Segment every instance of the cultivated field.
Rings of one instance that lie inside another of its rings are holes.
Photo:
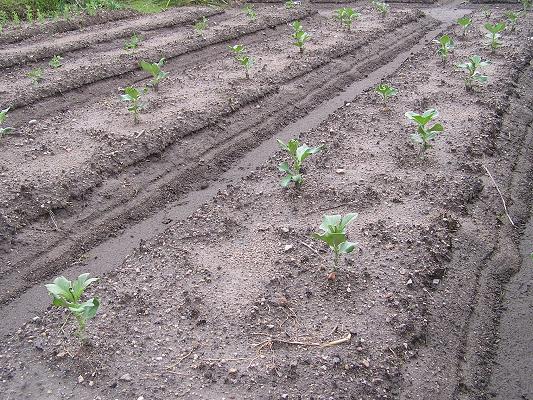
[[[530,379],[533,363],[513,360],[512,355],[531,352],[530,341],[506,340],[506,328],[529,330],[531,309],[517,321],[499,323],[504,309],[514,310],[513,297],[504,296],[507,281],[531,266],[526,253],[533,251],[533,237],[527,235],[533,197],[533,13],[522,12],[513,26],[507,10],[521,10],[521,4],[469,5],[454,2],[394,3],[384,16],[369,2],[284,4],[253,2],[254,19],[237,4],[226,8],[184,7],[146,16],[127,11],[107,12],[84,20],[83,27],[67,21],[7,29],[0,33],[0,110],[10,107],[2,127],[15,128],[0,138],[0,397],[8,399],[490,399],[533,399]],[[97,314],[87,322],[85,343],[76,336],[76,321],[65,310],[52,306],[44,284],[63,274],[72,280],[85,271],[101,279],[88,287],[84,299],[96,296],[102,302]],[[314,236],[325,215],[358,213],[344,232],[356,249],[345,249],[335,269],[333,252]],[[291,157],[277,142],[295,139],[315,148],[298,174],[285,189],[279,165]],[[163,58],[165,76],[156,87],[150,87],[151,76],[139,66],[140,61],[156,62]],[[137,121],[133,101],[121,97],[127,87],[147,87]],[[420,129],[405,113],[438,110],[433,120]],[[335,17],[340,7],[349,7],[361,13],[348,28]],[[294,24],[298,20],[310,38],[299,52]],[[478,54],[482,63],[469,81],[466,61]],[[374,89],[382,82],[397,90],[385,101]],[[507,23],[491,43],[485,24]],[[465,34],[456,20],[464,15],[472,20]],[[248,55],[253,62],[246,70],[235,58]],[[235,56],[227,46],[244,45],[247,52]],[[453,38],[454,46],[432,42],[445,35]],[[521,302],[531,304],[533,294],[529,285]],[[209,24],[203,29],[193,28],[204,16]],[[49,61],[59,54],[61,66],[53,68]],[[505,349],[516,349],[501,362]]]

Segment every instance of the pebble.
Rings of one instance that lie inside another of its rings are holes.
[[[79,375],[77,381],[78,379],[78,383],[80,383],[80,384],[84,382],[84,379],[82,375]]]
[[[367,368],[371,367],[370,366],[369,360],[368,359],[364,359],[362,362],[363,365]]]
[[[126,381],[128,382],[132,380],[132,378],[130,374],[128,373],[124,374],[118,379],[122,381]]]
[[[338,174],[345,174],[345,169],[342,168],[336,169],[335,173],[336,172]]]
[[[37,124],[37,120],[33,119],[29,121],[28,124],[29,126],[33,126]]]
[[[287,252],[293,249],[293,245],[285,245],[284,247],[284,251]]]

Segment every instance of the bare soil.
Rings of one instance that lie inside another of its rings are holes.
[[[505,312],[501,298],[511,277],[527,265],[522,233],[530,217],[533,183],[532,14],[523,15],[516,29],[503,34],[504,45],[493,53],[485,46],[483,13],[452,4],[422,7],[394,4],[388,17],[382,19],[367,5],[355,4],[362,15],[349,32],[332,19],[335,4],[304,5],[288,11],[282,4],[255,4],[258,18],[252,23],[239,8],[171,10],[153,17],[137,16],[99,25],[20,40],[3,47],[1,86],[6,105],[15,105],[7,120],[17,131],[0,142],[0,298],[4,323],[0,330],[0,391],[9,399],[446,399],[533,398],[524,373],[515,385],[506,385],[513,373],[493,365],[515,347],[528,351],[529,340],[514,341],[499,321]],[[83,270],[102,278],[88,293],[102,298],[102,309],[88,325],[89,345],[81,346],[65,313],[50,306],[43,284],[62,272],[72,277]],[[333,260],[324,245],[312,239],[324,214],[357,212],[359,216],[347,233],[358,249],[343,259],[335,280],[327,279]],[[168,57],[169,79],[147,97],[148,104],[136,126],[118,97],[120,87],[149,81],[136,66],[140,59],[155,59]],[[277,164],[287,159],[274,140],[294,137],[310,145],[324,145],[323,151],[305,161],[303,188],[282,189]],[[423,159],[408,137],[415,129],[404,116],[405,111],[420,112],[435,107],[445,129]],[[474,53],[492,61],[484,70],[489,84],[466,91],[463,72],[453,66]],[[248,80],[229,56],[227,45],[243,42],[256,62]],[[44,82],[35,87],[23,77],[28,70],[47,64],[47,57],[57,52],[64,55],[64,68],[46,71]],[[290,21],[298,18],[313,37],[302,55],[290,43]],[[443,33],[454,35],[456,47],[447,63],[440,61],[430,40]],[[382,80],[390,83],[400,91],[386,106],[372,89]],[[122,50],[124,39],[140,29],[145,40],[134,54]],[[475,28],[463,37],[453,20],[471,12]],[[212,25],[202,36],[193,32],[192,22],[207,12]],[[493,8],[492,21],[500,20],[506,8]],[[531,360],[523,359],[524,370],[531,367]]]

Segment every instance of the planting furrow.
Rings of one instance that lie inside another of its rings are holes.
[[[253,88],[243,82],[238,73],[226,74],[226,81],[218,82],[216,78],[233,66],[233,60],[225,60],[215,66],[205,66],[199,70],[195,69],[191,77],[180,77],[167,88],[167,93],[150,104],[153,111],[143,117],[145,125],[154,128],[138,130],[144,126],[132,126],[130,117],[114,111],[123,107],[116,97],[103,101],[109,113],[102,114],[102,108],[98,105],[88,110],[84,108],[65,117],[64,132],[78,131],[78,135],[66,134],[57,154],[49,154],[29,162],[23,160],[29,156],[16,142],[12,155],[17,159],[5,162],[6,168],[15,167],[16,173],[25,183],[19,189],[21,194],[26,193],[22,198],[13,198],[17,209],[25,208],[23,220],[35,213],[39,214],[43,212],[40,206],[27,209],[21,205],[21,199],[29,195],[29,202],[37,205],[31,193],[42,184],[44,176],[57,173],[57,168],[66,161],[65,154],[69,152],[69,159],[78,159],[79,168],[70,167],[62,179],[75,180],[82,176],[89,177],[82,186],[72,181],[64,187],[76,187],[76,196],[82,196],[85,191],[107,176],[152,154],[158,154],[179,138],[206,127],[237,109],[277,91],[282,84],[304,75],[340,56],[359,49],[370,38],[378,37],[388,28],[378,28],[366,32],[356,40],[347,41],[343,38],[325,39],[309,49],[305,59],[297,62],[287,58],[271,55],[272,45],[268,43],[263,44],[262,56],[259,52],[258,57],[265,66],[272,66],[263,73],[259,73]],[[415,12],[398,19],[398,26],[420,18]],[[181,91],[184,98],[180,98],[180,102],[188,106],[176,109],[174,103],[175,93]],[[52,208],[61,207],[62,202],[47,200],[47,205]],[[177,122],[174,117],[167,121],[160,117],[179,113]],[[123,122],[111,127],[110,119],[120,118]],[[44,192],[57,193],[59,188],[48,187]],[[33,165],[39,165],[39,177],[35,176]],[[201,89],[187,90],[198,86],[198,80],[203,81]],[[11,215],[10,220],[20,222],[20,217]],[[280,43],[275,45],[281,51],[285,46]]]
[[[119,21],[140,16],[136,11],[129,10],[111,11],[100,11],[94,16],[84,15],[80,17],[76,16],[67,20],[51,21],[47,21],[43,23],[35,23],[31,25],[24,24],[17,27],[5,27],[0,34],[0,44],[11,44],[23,41],[29,39],[34,40],[45,39],[49,39],[51,35],[84,29],[89,29],[97,26],[99,29],[106,29]]]
[[[18,261],[11,252],[12,267],[16,269],[31,266],[32,279],[49,274],[51,266],[60,267],[67,263],[72,254],[79,254],[104,238],[101,233],[105,230],[112,231],[144,216],[199,185],[204,185],[228,167],[231,160],[237,158],[269,136],[274,129],[278,129],[296,116],[304,115],[308,109],[319,103],[354,79],[359,79],[415,42],[422,36],[427,28],[423,24],[409,23],[381,37],[372,31],[368,37],[381,38],[379,45],[372,43],[360,52],[348,55],[332,63],[323,63],[322,67],[313,65],[308,71],[299,77],[289,75],[289,71],[283,71],[288,77],[286,84],[267,96],[263,95],[254,107],[244,107],[234,113],[212,119],[219,121],[212,128],[202,127],[184,134],[183,138],[163,152],[164,148],[153,148],[151,152],[155,154],[161,153],[161,160],[155,159],[147,164],[132,165],[121,175],[108,180],[89,197],[91,202],[99,205],[96,210],[85,205],[81,208],[69,206],[68,211],[54,210],[63,230],[69,234],[71,240],[65,243],[61,233],[52,246],[53,250],[42,254],[36,259],[40,252],[28,252],[19,255],[25,258]],[[32,229],[43,229],[42,235],[50,237],[47,218],[20,232],[18,239],[23,241],[40,234]],[[162,142],[153,138],[146,141],[145,146]],[[75,233],[78,226],[84,226],[83,233]],[[118,161],[116,165],[125,164],[127,161]],[[11,287],[6,293],[13,294]],[[20,285],[25,285],[24,280],[20,280]],[[84,202],[75,201],[81,206]],[[96,175],[103,175],[103,170]]]
[[[255,22],[251,24],[241,15],[237,20],[237,24],[232,20],[224,21],[212,29],[203,37],[194,34],[189,27],[182,28],[173,33],[152,42],[148,40],[133,54],[128,54],[121,48],[102,53],[97,53],[88,59],[82,58],[55,71],[51,71],[43,83],[31,86],[29,78],[24,79],[22,70],[18,72],[18,80],[11,77],[4,78],[5,90],[7,94],[4,99],[4,103],[16,108],[22,107],[51,96],[65,93],[92,83],[122,75],[138,70],[140,60],[159,60],[162,56],[169,60],[216,44],[223,43],[247,35],[262,31],[270,27],[283,25],[295,19],[304,18],[314,13],[308,9],[298,9],[298,10],[275,12],[260,18]],[[91,66],[96,64],[100,66],[96,71]]]
[[[46,37],[42,42],[20,43],[10,46],[6,46],[0,50],[0,68],[7,68],[23,64],[33,63],[58,54],[63,54],[117,39],[128,37],[135,33],[143,32],[147,33],[154,30],[187,24],[191,24],[199,18],[203,16],[209,17],[224,13],[224,10],[215,10],[208,8],[188,8],[183,9],[174,9],[155,16],[145,16],[141,18],[129,19],[119,23],[114,23],[109,26],[100,26],[94,30],[79,30],[52,37]]]

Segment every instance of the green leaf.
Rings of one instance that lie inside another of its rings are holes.
[[[429,129],[430,132],[440,132],[444,131],[442,124],[438,123]]]
[[[343,254],[347,254],[353,252],[353,251],[356,247],[356,243],[348,242],[347,241],[342,243],[341,243],[339,247],[339,252]]]
[[[348,224],[358,217],[358,214],[356,213],[349,213],[342,217],[340,224],[340,228],[343,232],[344,231]]]
[[[292,174],[292,172],[290,168],[288,163],[287,162],[283,162],[278,165],[278,169],[282,172],[284,172],[288,174]]]
[[[340,215],[323,215],[323,220],[319,228],[320,229],[326,232],[331,231],[335,229],[334,227],[338,226],[342,220],[342,216]]]
[[[280,183],[282,187],[287,188],[292,180],[292,175],[288,175],[284,177],[283,177]]]

